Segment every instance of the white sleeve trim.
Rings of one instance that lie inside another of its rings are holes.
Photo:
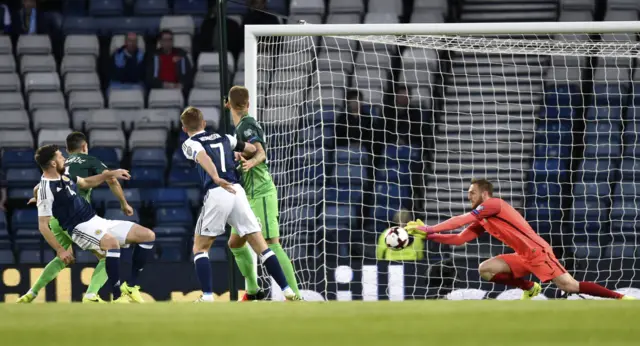
[[[237,137],[234,135],[230,135],[228,134],[226,135],[230,142],[231,151],[234,151],[237,144]]]
[[[182,147],[183,153],[187,159],[197,162],[196,158],[198,153],[202,151],[204,151],[204,149],[201,143],[194,141],[190,139],[188,139],[183,143]]]
[[[6,27],[11,26],[11,15],[9,10],[7,6],[2,4],[0,4],[0,8],[1,6],[4,10],[4,12],[3,25]]]
[[[41,181],[38,193],[37,203],[38,215],[39,217],[44,216],[53,216],[52,212],[53,200],[53,194],[51,190],[49,185],[49,181]]]

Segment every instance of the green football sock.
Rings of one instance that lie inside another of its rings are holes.
[[[101,287],[105,284],[107,280],[107,276],[105,266],[105,260],[103,257],[99,262],[95,268],[91,278],[91,280],[86,292],[86,294],[97,294]]]
[[[279,263],[283,271],[287,281],[290,287],[298,297],[301,297],[298,285],[293,266],[290,259],[279,243],[274,244],[269,244],[268,247],[275,253]]]
[[[253,260],[248,246],[245,245],[240,248],[230,248],[235,258],[238,267],[240,271],[244,277],[246,281],[246,292],[249,294],[253,294],[257,293],[259,288],[257,280],[257,276],[254,270]]]
[[[55,279],[60,272],[66,267],[65,263],[58,257],[56,257],[47,264],[42,273],[39,277],[36,282],[30,290],[32,292],[37,295],[39,291],[43,288],[50,282]]]

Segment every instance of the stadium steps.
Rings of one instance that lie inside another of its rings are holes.
[[[558,9],[557,1],[547,0],[533,0],[529,1],[521,0],[464,0],[462,4],[462,10],[460,16],[460,22],[520,22],[543,21],[555,21],[557,17]]]

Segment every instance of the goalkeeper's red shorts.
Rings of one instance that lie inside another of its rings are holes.
[[[519,278],[532,274],[536,276],[541,282],[547,282],[567,272],[565,268],[561,265],[551,250],[550,248],[546,250],[542,250],[537,256],[526,258],[520,255],[514,253],[510,254],[499,255],[498,257],[507,263],[511,270],[514,277]]]

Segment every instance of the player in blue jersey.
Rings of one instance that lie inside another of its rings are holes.
[[[131,300],[135,302],[141,302],[139,287],[133,288],[120,281],[119,269],[120,249],[132,243],[138,244],[143,251],[137,251],[138,255],[134,255],[132,263],[132,280],[137,280],[137,276],[143,269],[155,239],[155,234],[149,229],[128,221],[108,220],[98,217],[90,204],[78,194],[77,188],[87,189],[95,187],[110,179],[130,179],[129,173],[125,170],[120,169],[85,178],[77,177],[73,180],[65,174],[65,160],[56,145],[44,145],[36,151],[35,160],[43,172],[38,191],[37,201],[39,224],[39,229],[46,241],[57,253],[58,257],[67,264],[74,262],[71,247],[66,251],[57,240],[49,227],[50,217],[55,217],[63,229],[70,231],[73,242],[83,249],[106,252],[105,267],[115,302],[127,303]]]
[[[208,256],[210,248],[216,237],[225,233],[225,227],[227,223],[236,229],[239,236],[250,245],[259,256],[266,270],[283,290],[283,294],[287,300],[297,300],[295,293],[288,285],[284,274],[275,254],[267,245],[256,217],[250,207],[245,191],[239,183],[240,179],[235,167],[234,152],[242,152],[245,157],[255,154],[257,148],[251,144],[238,141],[235,136],[228,135],[222,136],[204,131],[206,125],[201,110],[190,106],[181,115],[182,130],[190,136],[182,146],[184,155],[198,164],[197,168],[205,191],[205,195],[201,212],[196,225],[193,251],[195,268],[204,294],[198,301],[213,302],[211,267]],[[243,242],[238,246],[245,246]]]

